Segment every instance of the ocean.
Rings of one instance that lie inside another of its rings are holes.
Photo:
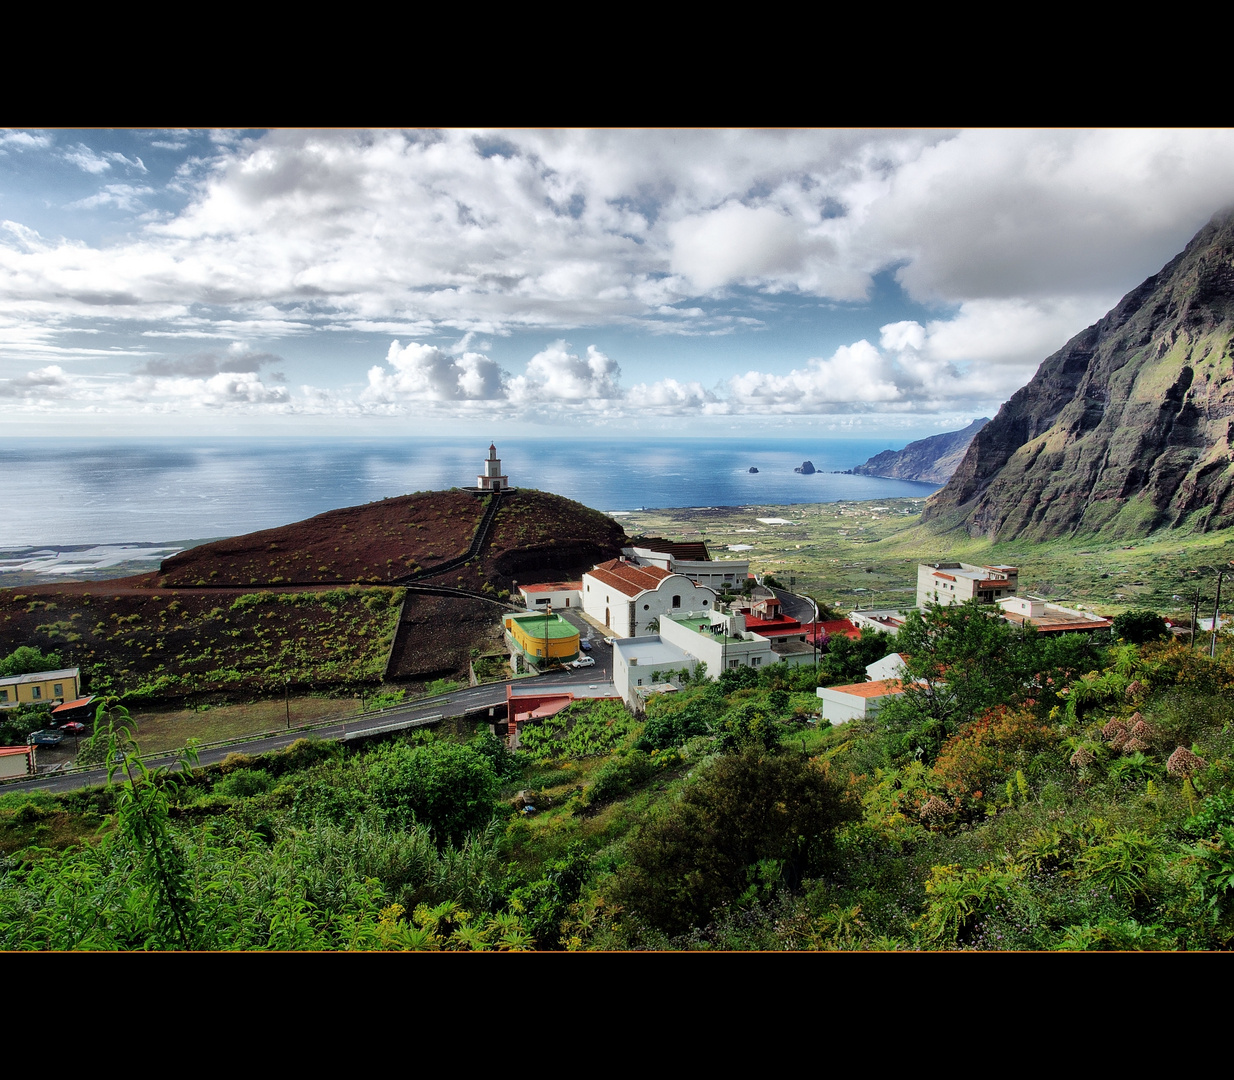
[[[13,551],[44,546],[151,544],[230,536],[289,523],[330,510],[412,492],[475,485],[488,440],[422,438],[369,440],[285,438],[155,439],[90,439],[0,438],[0,466],[4,496],[0,520],[0,550]],[[616,441],[589,439],[509,439],[497,444],[510,484],[553,492],[605,512],[654,508],[808,503],[927,496],[937,485],[841,474],[884,449],[902,447],[905,441],[796,438],[786,439],[656,439]],[[806,459],[820,471],[812,476],[793,472]]]

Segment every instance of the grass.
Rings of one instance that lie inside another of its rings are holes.
[[[955,532],[941,534],[919,524],[924,499],[891,499],[875,501],[783,506],[641,511],[622,522],[631,534],[643,532],[685,540],[705,539],[715,559],[749,558],[752,573],[770,573],[784,585],[845,611],[857,607],[914,605],[918,563],[947,558],[978,563],[1008,563],[1020,567],[1020,592],[1041,595],[1054,603],[1083,603],[1110,615],[1142,605],[1165,613],[1188,614],[1198,585],[1203,588],[1210,617],[1215,567],[1227,567],[1234,556],[1234,532],[1199,534],[1163,531],[1138,540],[1068,538],[1044,542],[1017,541],[996,544]],[[759,517],[783,517],[791,524],[776,526],[758,522]],[[730,544],[748,544],[752,550],[736,553],[726,550]]]
[[[135,738],[144,754],[167,752],[184,746],[188,737],[208,742],[230,739],[283,728],[286,722],[283,698],[277,698],[242,704],[215,706],[206,711],[145,709],[132,709],[132,715],[137,727]],[[317,720],[360,711],[360,702],[349,697],[302,696],[289,698],[288,704],[293,728]]]

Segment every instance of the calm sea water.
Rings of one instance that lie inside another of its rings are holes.
[[[0,466],[4,495],[0,518],[0,547],[172,541],[234,535],[300,520],[328,510],[416,491],[474,485],[488,446],[477,439],[336,440],[282,439],[155,440],[0,439]],[[937,485],[836,474],[904,441],[792,439],[758,441],[711,439],[623,441],[510,439],[497,446],[511,484],[554,492],[604,512],[675,507],[805,503],[928,495]],[[821,473],[806,477],[792,470],[808,458]]]

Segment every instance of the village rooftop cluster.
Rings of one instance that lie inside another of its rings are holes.
[[[669,693],[702,676],[716,681],[726,669],[815,664],[834,636],[858,637],[867,631],[896,635],[907,615],[906,609],[855,609],[842,619],[822,619],[813,599],[764,584],[741,557],[714,561],[705,541],[683,542],[643,535],[622,548],[620,557],[596,564],[578,580],[522,584],[516,592],[526,610],[502,615],[502,636],[512,675],[538,674],[563,666],[584,670],[595,665],[590,643],[597,639],[612,649],[612,678],[550,690],[512,681],[507,689],[507,738],[516,747],[521,724],[554,714],[579,696],[617,696],[634,712],[642,712],[650,695]],[[1091,612],[1052,604],[1037,596],[1020,596],[1017,567],[940,561],[919,566],[915,606],[960,604],[973,601],[990,606],[991,614],[1047,634],[1108,631],[1112,622]],[[903,659],[893,652],[867,669],[868,682],[818,689],[822,719],[835,724],[874,714],[885,700],[902,693]],[[40,701],[54,705],[52,725],[79,720],[93,699],[84,697],[77,668],[33,673],[0,680],[0,710]],[[497,496],[514,491],[492,444],[472,493]],[[34,732],[30,745],[0,762],[5,775],[36,771],[35,752],[40,739],[56,732]]]

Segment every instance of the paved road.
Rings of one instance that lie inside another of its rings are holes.
[[[784,614],[803,623],[814,621],[815,617],[815,609],[812,602],[807,598],[777,587],[770,587],[772,591],[781,602],[781,607]]]
[[[203,765],[219,762],[230,753],[260,754],[281,749],[307,735],[323,739],[338,739],[399,722],[438,715],[456,716],[505,703],[507,681],[470,688],[373,713],[355,715],[335,723],[309,729],[294,729],[284,734],[201,751],[199,761]],[[595,686],[602,689],[612,678],[612,645],[605,637],[570,610],[561,612],[592,645],[590,654],[596,661],[595,666],[581,669],[568,669],[517,680],[518,687]],[[40,790],[58,793],[106,783],[106,769],[97,769],[78,773],[42,775],[28,780],[5,783],[0,789],[6,792],[18,790]],[[175,755],[158,755],[145,759],[151,768],[175,763]]]
[[[355,736],[399,722],[437,716],[455,716],[505,704],[508,681],[470,688],[373,713],[357,714],[335,723],[304,729],[293,729],[283,734],[205,750],[200,753],[199,764],[206,765],[221,761],[230,753],[260,754],[281,749],[306,736],[322,739],[339,739]],[[597,645],[594,649],[598,665],[580,671],[568,670],[516,680],[519,687],[550,687],[581,684],[602,686],[610,680],[611,648]],[[60,793],[106,783],[106,770],[102,768],[83,772],[45,775],[4,784],[0,791],[35,790]],[[175,754],[150,756],[145,762],[152,768],[175,763]]]

